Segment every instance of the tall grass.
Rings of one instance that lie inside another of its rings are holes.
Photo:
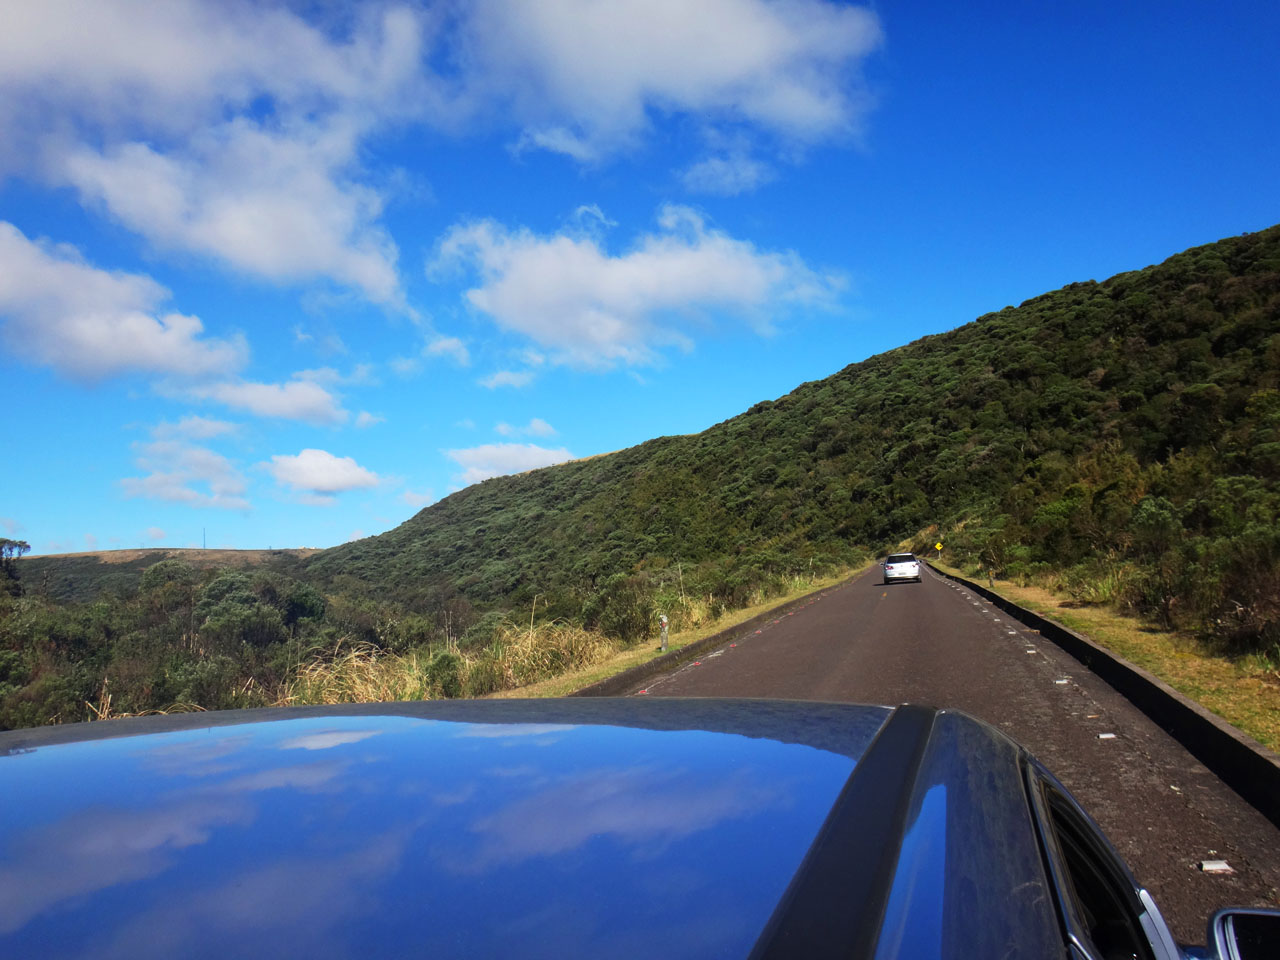
[[[277,701],[278,705],[307,704],[331,704],[355,702],[377,702],[431,699],[431,686],[417,649],[403,654],[389,653],[369,642],[359,641],[352,643],[341,643],[330,653],[313,658],[299,665],[295,676],[286,682]]]
[[[779,597],[812,589],[816,576],[809,573],[776,574],[737,590],[731,600],[713,594],[695,595],[672,589],[670,584],[664,584],[653,600],[656,613],[666,615],[669,621],[669,629],[673,633],[699,629],[717,623],[729,610],[759,606]],[[829,576],[834,572],[827,567],[818,572],[823,576]],[[840,567],[834,571],[839,572],[846,568]]]
[[[418,647],[403,653],[388,652],[371,643],[344,641],[334,648],[299,665],[295,675],[283,685],[276,702],[280,705],[439,699],[460,696],[478,696],[527,685],[591,665],[611,656],[621,645],[597,633],[559,620],[535,625],[532,629],[506,621],[498,626],[489,645],[475,651],[460,651],[456,645]]]
[[[1102,559],[1074,567],[1061,576],[1053,579],[1048,585],[1051,589],[1059,588],[1078,602],[1097,605],[1113,605],[1121,603],[1133,578],[1133,566],[1108,559]]]
[[[462,682],[463,688],[471,697],[527,685],[594,664],[612,655],[622,645],[599,634],[561,620],[536,625],[533,629],[508,623],[499,627],[491,644],[476,657],[464,657],[466,672]]]

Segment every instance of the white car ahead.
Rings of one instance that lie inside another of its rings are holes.
[[[920,563],[912,553],[901,553],[888,556],[884,562],[883,567],[884,583],[888,584],[895,581],[904,580],[913,580],[917,582],[921,581]]]

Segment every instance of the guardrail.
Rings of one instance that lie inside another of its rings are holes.
[[[1058,645],[1134,704],[1252,806],[1280,828],[1280,757],[1195,701],[1191,700],[1158,678],[1063,625],[1017,605],[979,583],[942,571],[929,564],[932,571],[972,590],[1009,615]]]

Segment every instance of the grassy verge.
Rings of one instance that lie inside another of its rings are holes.
[[[619,652],[595,664],[529,685],[490,694],[493,698],[538,698],[559,697],[643,664],[661,655],[656,641],[649,641]],[[696,628],[669,635],[669,650],[677,650],[811,593],[834,586],[865,570],[870,564],[859,568],[846,570],[825,578],[819,578],[797,585],[793,590],[762,603],[727,613],[714,622],[701,625]]]
[[[1189,633],[1163,630],[1105,606],[1085,605],[1040,587],[996,579],[994,591],[1021,606],[1051,618],[1144,669],[1273,750],[1280,751],[1280,668],[1262,656],[1229,657]],[[933,561],[942,570],[982,582],[975,574]]]

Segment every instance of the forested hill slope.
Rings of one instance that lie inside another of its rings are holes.
[[[513,605],[542,594],[554,612],[575,616],[612,575],[678,577],[705,593],[727,594],[760,577],[897,543],[937,527],[953,556],[969,554],[1010,573],[1057,570],[1095,599],[1124,598],[1167,619],[1190,618],[1249,644],[1275,641],[1280,600],[1280,226],[1186,251],[1150,268],[1070,286],[846,368],[695,435],[661,438],[615,454],[484,482],[442,500],[384,535],[325,551],[308,562],[310,573],[334,586],[404,595],[455,588],[479,605]]]

